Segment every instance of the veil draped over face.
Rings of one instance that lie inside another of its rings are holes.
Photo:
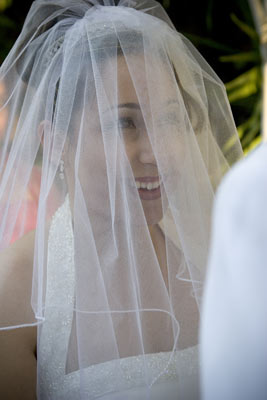
[[[5,112],[7,123],[0,139],[0,244],[4,254],[10,246],[15,252],[30,234],[34,236],[26,252],[30,261],[20,286],[14,284],[12,295],[19,297],[17,302],[9,302],[10,291],[1,293],[1,329],[38,325],[37,361],[41,372],[45,362],[57,365],[62,379],[71,379],[79,374],[79,393],[90,393],[89,398],[96,398],[85,375],[92,366],[138,356],[139,382],[149,390],[164,374],[178,351],[195,346],[198,341],[199,308],[209,240],[210,216],[215,190],[223,175],[242,153],[230,108],[223,84],[190,42],[175,30],[163,8],[153,0],[136,1],[42,0],[37,0],[32,4],[21,34],[0,70],[1,84],[4,88],[1,100],[1,113]],[[156,369],[151,366],[148,355],[164,352],[167,356]],[[114,383],[123,372],[121,363],[112,373]],[[12,288],[12,274],[6,271],[7,286]],[[44,371],[39,379],[40,386],[45,375]],[[49,361],[44,354],[53,354]],[[62,345],[59,352],[56,340]]]

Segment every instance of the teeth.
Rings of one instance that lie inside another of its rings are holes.
[[[160,186],[160,182],[159,181],[157,182],[151,183],[153,182],[148,182],[148,183],[136,181],[136,185],[137,189],[143,188],[142,189],[152,190],[158,188]]]

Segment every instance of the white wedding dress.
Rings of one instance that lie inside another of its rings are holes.
[[[74,304],[74,256],[73,235],[68,196],[65,202],[56,212],[52,220],[49,234],[47,283],[45,320],[41,328],[38,345],[38,399],[68,399],[73,400],[82,398],[87,399],[103,398],[112,400],[127,399],[177,400],[182,399],[194,400],[199,398],[198,359],[198,350],[197,346],[174,352],[173,356],[168,352],[164,352],[147,355],[148,367],[153,376],[159,376],[165,368],[165,371],[150,388],[144,387],[142,369],[142,355],[109,361],[91,366],[82,370],[66,373],[66,364]],[[83,382],[83,396],[80,392],[81,375]]]

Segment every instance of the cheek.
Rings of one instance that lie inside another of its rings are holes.
[[[132,166],[132,164],[135,160],[137,155],[137,145],[134,143],[124,143],[125,151],[129,162]]]
[[[96,187],[98,182],[106,175],[106,166],[104,149],[102,141],[95,135],[88,133],[87,137],[84,137],[80,143],[74,142],[70,143],[66,151],[65,162],[66,171],[70,188],[72,191],[75,184],[75,180],[78,178],[82,186],[82,190],[88,190],[89,186],[95,185],[93,186]]]
[[[81,151],[79,165],[79,177],[83,183],[90,181],[94,182],[95,186],[100,179],[102,183],[103,179],[106,179],[107,171],[107,167],[105,153],[103,144],[102,140],[99,140],[91,136],[91,140],[87,140],[81,147]]]
[[[8,113],[6,109],[5,109],[1,111],[0,112],[0,139],[2,135],[3,136],[5,131],[6,125],[8,118]]]

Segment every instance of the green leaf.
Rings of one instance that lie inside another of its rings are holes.
[[[247,35],[252,39],[255,40],[259,40],[258,35],[255,29],[254,29],[250,26],[244,22],[239,19],[236,15],[232,13],[230,16],[232,20],[235,24],[236,25]]]
[[[213,26],[213,18],[214,20],[212,13],[213,15],[213,7],[214,5],[213,0],[208,0],[208,2],[206,6],[206,25],[208,32],[212,32]]]
[[[257,93],[258,89],[257,85],[256,85],[252,82],[248,82],[247,84],[235,90],[228,94],[229,101],[231,102],[235,102],[241,99],[247,98],[248,97],[256,93]]]
[[[3,28],[5,28],[12,29],[16,27],[16,25],[15,21],[13,21],[9,18],[7,16],[3,15],[0,14],[0,33]]]
[[[243,137],[241,141],[243,147],[245,147],[259,134],[260,130],[260,120],[258,119],[252,127],[246,132],[245,131],[245,135],[243,135]]]
[[[260,86],[261,78],[261,69],[259,66],[255,66],[240,75],[231,81],[225,84],[227,91],[230,91],[239,88],[248,83],[252,82]]]
[[[185,36],[197,46],[201,45],[216,49],[228,53],[226,52],[235,53],[239,51],[240,50],[236,49],[235,49],[209,38],[196,35],[188,33],[184,33]]]
[[[238,140],[237,141],[237,136],[235,132],[227,141],[228,142],[224,143],[223,148],[223,153],[226,154],[231,151],[232,147],[235,146]]]
[[[230,102],[235,102],[241,99],[247,98],[248,97],[256,93],[258,89],[257,88],[253,83],[248,83],[247,85],[239,88],[229,94],[228,97]]]
[[[250,51],[246,52],[242,52],[235,54],[222,56],[218,59],[222,62],[230,62],[235,63],[240,62],[244,63],[245,62],[260,62],[261,58],[259,53],[255,51]]]
[[[170,7],[170,0],[163,0],[163,4],[162,2],[164,8],[166,8],[166,9]]]
[[[252,142],[255,137],[257,137],[260,132],[261,127],[260,120],[259,118],[247,133],[246,131],[246,134],[242,140],[241,143],[244,149],[245,148]]]
[[[255,148],[262,142],[262,138],[260,134],[259,136],[257,136],[254,140],[253,139],[251,143],[244,148],[244,154],[246,155]]]
[[[11,6],[13,0],[0,0],[0,12],[6,11],[4,10]]]

